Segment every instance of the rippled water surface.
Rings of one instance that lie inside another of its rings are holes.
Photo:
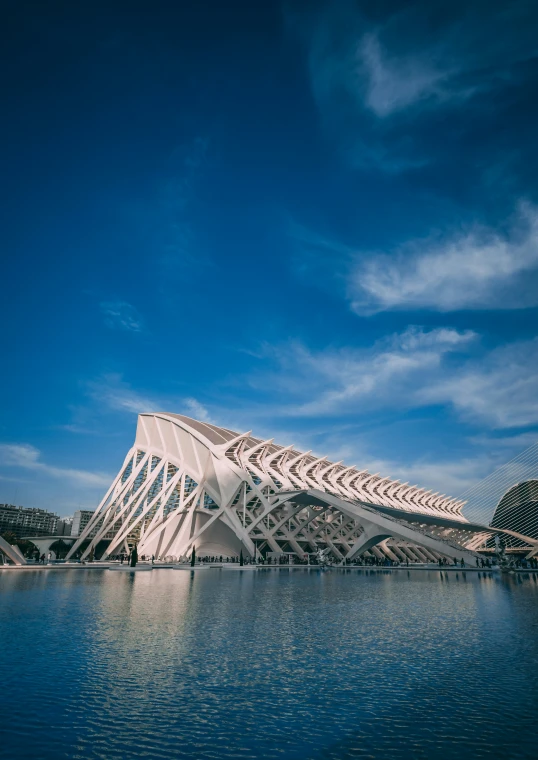
[[[175,758],[283,758],[322,760],[353,758],[537,758],[538,750],[538,576],[497,577],[471,573],[348,571],[314,572],[203,570],[195,573],[164,569],[135,574],[88,570],[2,572],[0,580],[0,758],[42,760],[64,758],[117,760]]]

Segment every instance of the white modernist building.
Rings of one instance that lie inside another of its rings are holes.
[[[160,559],[177,560],[188,557],[194,546],[199,556],[237,556],[241,550],[248,556],[269,552],[296,554],[300,558],[321,548],[329,550],[335,562],[343,562],[367,553],[394,560],[435,561],[442,556],[474,563],[476,554],[465,545],[484,532],[484,526],[470,524],[462,514],[462,501],[337,462],[267,440],[252,437],[251,432],[241,434],[173,413],[139,414],[136,439],[119,472],[99,506],[68,554],[68,558],[83,546],[85,556],[105,538],[111,538],[102,558],[118,555],[137,542],[139,556],[152,555]]]

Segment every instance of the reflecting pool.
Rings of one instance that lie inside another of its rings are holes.
[[[136,574],[90,570],[0,572],[0,758],[43,760],[62,758],[121,760],[264,758],[331,760],[358,758],[537,758],[538,748],[538,575],[505,576],[471,572],[344,570],[340,571],[206,570],[193,572],[162,569]]]

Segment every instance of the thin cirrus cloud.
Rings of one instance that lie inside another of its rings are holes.
[[[377,12],[377,23],[372,23],[371,9],[365,4],[336,0],[336,2],[316,4],[288,17],[289,26],[305,44],[312,87],[319,106],[335,105],[334,96],[340,91],[350,95],[358,108],[370,110],[376,116],[383,119],[418,103],[456,101],[452,104],[499,86],[508,73],[514,74],[514,67],[522,61],[532,60],[535,54],[535,37],[531,30],[536,20],[536,9],[522,0],[514,0],[510,8],[495,8],[485,17],[478,4],[462,4],[460,8],[454,8],[451,19],[439,24],[425,24],[425,17],[430,9],[427,3],[414,3],[404,8]]]
[[[377,117],[384,118],[417,103],[432,99],[449,98],[449,92],[442,86],[449,78],[449,72],[435,68],[428,60],[410,56],[390,58],[383,48],[376,34],[368,33],[363,36],[358,46],[358,55],[363,77],[366,82],[365,104]]]
[[[312,351],[300,343],[267,349],[267,356],[277,364],[277,373],[267,374],[263,382],[271,385],[273,392],[272,414],[291,417],[316,418],[335,416],[363,415],[372,411],[397,409],[400,414],[405,410],[433,407],[443,407],[465,421],[478,424],[484,429],[505,430],[538,426],[538,403],[535,390],[538,380],[538,339],[511,343],[488,350],[480,347],[480,336],[472,331],[460,331],[450,328],[439,328],[429,331],[415,327],[379,341],[369,348]],[[286,398],[286,403],[278,404],[279,398]]]
[[[187,412],[187,416],[192,416],[197,419],[204,422],[211,422],[210,415],[206,407],[194,398],[190,397],[183,399],[182,407]]]
[[[427,331],[419,327],[410,327],[402,333],[386,337],[367,348],[348,348],[332,349],[316,352],[299,343],[266,348],[267,356],[278,364],[278,371],[265,380],[282,397],[289,398],[291,402],[280,407],[282,415],[313,417],[361,411],[365,409],[392,407],[399,404],[413,405],[410,399],[416,392],[417,385],[434,376],[441,368],[444,358],[449,354],[468,350],[478,337],[473,331],[460,331],[449,328],[439,328]]]
[[[342,105],[338,95],[346,94],[346,104],[352,103],[357,109],[369,110],[377,117],[384,118],[426,99],[438,96],[448,97],[448,90],[443,85],[452,73],[450,69],[434,62],[435,55],[424,45],[407,50],[391,51],[382,40],[384,31],[390,28],[390,16],[385,21],[385,26],[372,27],[358,7],[352,11],[348,7],[343,15],[339,3],[328,5],[319,12],[308,12],[305,16],[298,15],[293,18],[291,26],[306,43],[306,47],[311,86],[318,106],[322,111]]]
[[[118,411],[134,413],[151,412],[163,411],[158,400],[149,396],[143,395],[131,389],[129,385],[124,382],[120,374],[109,373],[87,383],[87,393],[99,407],[106,407]]]
[[[411,240],[390,253],[361,254],[356,256],[348,277],[348,293],[353,310],[359,314],[371,314],[383,311],[407,309],[423,309],[444,312],[468,309],[519,309],[538,305],[538,208],[522,201],[507,233],[502,233],[491,228],[477,225],[471,229],[445,235],[439,239]]]
[[[538,337],[533,340],[521,341],[497,347],[480,359],[476,358],[464,363],[457,371],[447,373],[437,379],[435,383],[424,385],[417,393],[417,400],[424,404],[450,404],[462,417],[487,423],[491,428],[504,429],[538,425],[538,398],[536,392],[538,385]]]
[[[210,413],[204,405],[193,397],[179,397],[175,398],[169,396],[141,393],[131,388],[129,384],[125,382],[120,374],[109,373],[87,383],[88,395],[101,407],[106,407],[115,411],[137,414],[151,412],[162,412],[183,413],[188,416],[193,416],[202,421],[211,422]]]
[[[396,8],[393,4],[378,7],[372,12],[371,4],[362,1],[334,0],[330,2],[305,4],[302,9],[287,13],[288,28],[301,42],[305,51],[311,89],[324,126],[346,161],[355,167],[376,167],[393,175],[433,164],[446,165],[447,150],[465,162],[467,174],[479,177],[499,159],[498,145],[503,143],[506,130],[517,136],[512,142],[514,154],[509,163],[518,166],[516,158],[521,145],[528,145],[526,130],[513,114],[527,108],[532,92],[528,78],[536,54],[535,35],[537,16],[536,6],[523,0],[493,7],[485,15],[481,3],[462,3],[451,6],[450,12],[434,18],[429,4],[422,0]],[[492,133],[483,141],[477,140],[476,127],[487,113],[495,113],[498,124],[505,124],[496,141]],[[470,149],[473,157],[473,167],[469,163]]]
[[[124,301],[111,301],[109,302],[101,302],[99,306],[104,318],[105,325],[111,329],[127,331],[139,333],[144,331],[145,327],[143,319],[134,306]]]
[[[24,443],[25,444],[0,444],[0,461],[2,465],[10,468],[19,468],[36,472],[42,475],[65,480],[82,487],[104,487],[109,485],[111,481],[111,475],[103,473],[55,466],[42,461],[40,451],[32,445]]]

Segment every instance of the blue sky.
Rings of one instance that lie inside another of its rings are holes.
[[[133,441],[137,411],[175,411],[300,447],[456,495],[538,438],[538,154],[537,150],[538,8],[530,2],[294,2],[123,2],[33,3],[9,3],[2,44],[8,78],[3,122],[2,277],[2,413],[0,423],[0,501],[54,509],[63,514],[95,506]]]

